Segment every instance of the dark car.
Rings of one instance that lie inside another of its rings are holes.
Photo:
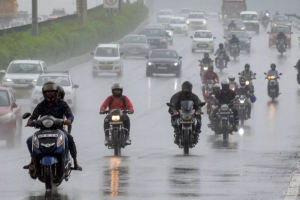
[[[231,31],[245,31],[246,29],[245,24],[244,26],[243,20],[239,19],[224,19],[224,34],[226,34]],[[231,22],[233,20],[237,27],[237,30],[230,30],[228,27],[228,26]]]
[[[22,134],[21,135],[22,129],[22,128],[21,107],[17,104],[15,99],[13,95],[8,88],[0,87],[0,140],[6,140],[6,144],[10,147],[14,146],[15,142],[19,144],[21,142]]]
[[[292,24],[290,23],[292,23],[287,16],[283,15],[275,15],[272,20],[271,22],[272,22],[271,24],[271,28],[275,26],[281,25],[284,26],[288,26],[291,31],[292,28]]]
[[[140,34],[143,35],[145,35],[147,37],[148,43],[151,49],[167,49],[168,47],[168,34],[164,26],[162,25],[147,25]]]
[[[121,44],[121,52],[123,52],[123,57],[130,56],[142,56],[143,58],[147,55],[149,54],[149,44],[148,44],[146,36],[142,35],[129,35],[125,37],[120,44]]]
[[[233,32],[229,32],[225,38],[224,36],[225,42],[225,48],[228,49],[229,49],[229,42],[228,42],[232,37],[232,36],[234,33],[239,40],[240,42],[240,48],[241,52],[243,50],[248,52],[249,53],[250,53],[251,45],[251,41],[252,37],[249,37],[248,33],[245,31],[231,31]]]
[[[175,50],[153,50],[148,57],[147,55],[146,58],[148,58],[148,60],[146,64],[146,76],[149,77],[153,76],[154,72],[156,74],[174,74],[177,76],[175,77],[180,77],[181,73],[182,63],[181,59],[182,59]]]

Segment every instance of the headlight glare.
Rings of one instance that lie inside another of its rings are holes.
[[[153,64],[150,62],[148,62],[148,65],[151,66]]]
[[[32,139],[33,141],[33,145],[37,148],[39,148],[39,141],[36,135],[34,135]]]
[[[112,121],[120,121],[120,116],[118,115],[113,115],[112,117]]]
[[[13,80],[9,79],[3,79],[5,83],[6,82],[11,82]]]
[[[178,63],[174,63],[174,66],[178,66]]]
[[[57,142],[57,147],[61,146],[64,142],[63,135],[62,134],[58,137]]]

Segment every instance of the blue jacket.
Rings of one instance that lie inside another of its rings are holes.
[[[278,78],[279,76],[279,74],[277,70],[269,70],[267,74],[269,76],[274,76]]]

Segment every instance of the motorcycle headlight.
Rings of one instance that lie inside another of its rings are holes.
[[[244,104],[245,100],[246,99],[241,99],[239,100],[241,104]]]
[[[43,126],[47,128],[53,127],[52,126],[54,123],[54,121],[49,119],[46,119],[42,121]]]
[[[174,66],[178,66],[178,63],[174,63]]]
[[[192,116],[188,115],[182,115],[182,119],[185,121],[190,121],[192,118]]]
[[[242,27],[241,30],[245,30],[245,27]]]
[[[33,145],[37,148],[39,148],[39,141],[36,135],[34,135],[32,139],[33,141]]]
[[[249,85],[250,83],[250,81],[246,81],[246,85]]]
[[[235,88],[231,88],[232,91],[235,91]]]
[[[203,24],[206,24],[207,22],[208,21],[204,21]]]
[[[120,121],[120,116],[118,115],[113,115],[112,117],[112,121]]]
[[[208,70],[208,67],[203,67],[203,70],[206,71]]]
[[[148,65],[151,66],[153,64],[150,62],[148,62]]]
[[[227,111],[228,109],[228,105],[222,105],[221,108],[222,111]]]
[[[57,147],[61,146],[64,142],[63,135],[62,134],[58,137],[57,142]]]

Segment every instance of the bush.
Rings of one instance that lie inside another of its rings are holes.
[[[47,26],[40,28],[38,37],[31,37],[31,31],[15,32],[3,35],[0,39],[1,48],[0,51],[0,69],[6,69],[9,64],[12,60],[29,59],[34,59],[43,60],[48,64],[52,64],[84,54],[95,48],[100,43],[109,43],[121,38],[133,31],[137,26],[147,18],[148,12],[147,8],[142,3],[135,3],[131,4],[123,4],[121,12],[116,15],[118,16],[105,16],[105,10],[101,7],[95,8],[85,19],[85,25],[79,25],[77,20],[71,20],[58,23],[54,22]]]

